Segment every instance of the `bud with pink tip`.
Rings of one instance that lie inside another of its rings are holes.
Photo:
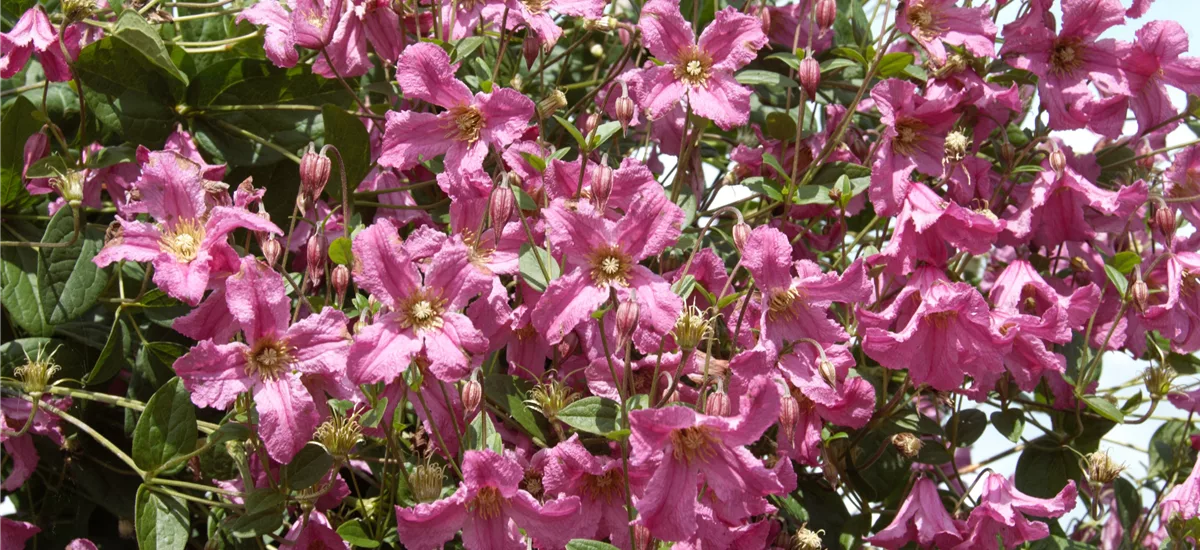
[[[751,233],[751,227],[743,221],[740,221],[733,227],[732,234],[735,246],[741,254],[744,250],[745,246]]]
[[[639,306],[635,298],[631,297],[625,300],[621,301],[616,310],[615,319],[618,341],[620,346],[630,341],[630,339],[638,323],[640,314]]]
[[[282,246],[277,238],[271,236],[263,242],[261,246],[265,260],[268,266],[274,268],[282,253]]]
[[[1054,149],[1049,156],[1049,162],[1050,166],[1054,171],[1060,178],[1066,168],[1067,162],[1065,154],[1060,149]]]
[[[772,18],[771,11],[765,7],[758,10],[757,15],[764,33],[770,35],[770,30]]]
[[[728,416],[731,411],[731,407],[730,400],[727,393],[722,389],[718,389],[707,396],[705,408],[705,414],[712,416]]]
[[[596,170],[596,176],[591,187],[591,192],[594,205],[597,211],[603,212],[606,209],[608,201],[612,191],[614,180],[614,171],[608,164],[608,159],[607,154],[605,154]]]
[[[821,76],[819,63],[813,57],[809,56],[800,61],[799,74],[801,87],[810,98],[814,98],[820,84]]]
[[[306,196],[313,200],[321,194],[330,176],[332,164],[330,158],[316,151],[314,145],[311,143],[301,159],[300,168],[301,190]]]
[[[489,203],[489,214],[497,241],[499,240],[502,229],[510,219],[514,210],[515,200],[514,193],[505,182],[493,189]]]
[[[1168,241],[1172,240],[1176,230],[1176,215],[1173,209],[1169,206],[1164,204],[1155,211],[1154,218],[1154,223],[1156,227],[1164,236]]]
[[[307,241],[306,246],[307,271],[310,282],[315,285],[319,282],[324,271],[325,257],[326,259],[324,239],[318,234],[314,233]]]
[[[597,113],[590,113],[579,118],[577,126],[580,132],[585,136],[587,136],[601,124],[601,116]]]
[[[524,40],[522,44],[522,52],[529,68],[531,69],[542,49],[539,39],[535,33],[527,32]]]
[[[616,99],[614,105],[615,115],[622,127],[623,134],[626,133],[635,113],[635,106],[633,101],[628,94],[628,83],[621,79],[620,84],[622,88],[622,95]]]
[[[651,550],[655,548],[654,539],[649,530],[649,529],[642,525],[634,525],[634,550]]]
[[[1148,305],[1149,295],[1148,285],[1139,276],[1130,287],[1130,298],[1137,311],[1144,313]]]
[[[483,393],[481,384],[478,380],[478,370],[476,370],[468,381],[464,385],[461,392],[461,397],[467,417],[470,418],[473,414],[480,407]]]
[[[823,30],[831,29],[835,22],[837,15],[837,8],[835,0],[818,0],[816,7],[816,21],[819,28]]]
[[[800,411],[798,401],[788,391],[781,400],[779,424],[784,434],[789,441],[794,440],[796,423],[799,417]]]
[[[343,303],[350,281],[351,276],[349,268],[345,265],[337,265],[333,270],[331,276],[331,280],[337,299],[338,306]]]
[[[573,354],[578,346],[579,340],[575,332],[571,332],[564,336],[560,342],[556,346],[556,350],[558,353],[560,358],[565,358]]]

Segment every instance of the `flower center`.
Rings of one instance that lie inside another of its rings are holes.
[[[672,453],[675,459],[690,462],[695,459],[706,461],[715,455],[717,439],[709,428],[700,426],[674,430],[670,435],[672,446]]]
[[[896,135],[892,142],[892,146],[894,151],[902,155],[910,155],[915,151],[922,149],[921,144],[924,140],[924,131],[928,126],[919,120],[912,118],[905,118],[897,121],[895,128]]]
[[[531,14],[538,14],[543,12],[545,7],[545,2],[542,0],[522,0],[521,4],[522,3]]]
[[[173,256],[181,263],[188,263],[196,258],[205,235],[204,226],[197,219],[187,219],[178,221],[173,229],[164,233],[160,239],[160,250]]]
[[[462,235],[463,242],[467,245],[468,251],[469,262],[478,269],[486,273],[491,273],[490,269],[488,265],[492,260],[495,248],[487,245],[485,239],[482,239],[475,235],[473,231],[465,231]]]
[[[269,337],[259,339],[252,348],[244,353],[246,363],[245,372],[248,376],[274,380],[286,371],[294,360],[290,348],[285,340],[277,340]]]
[[[1200,272],[1193,272],[1185,269],[1181,278],[1181,287],[1180,292],[1183,297],[1189,298],[1196,294],[1200,289]]]
[[[782,315],[787,318],[793,318],[795,314],[792,310],[792,306],[801,296],[800,292],[797,288],[780,289],[771,292],[768,301],[768,317],[773,320],[778,316]]]
[[[474,513],[479,519],[491,519],[499,516],[501,511],[502,497],[498,489],[494,487],[483,487],[476,495],[468,505],[468,509]]]
[[[924,319],[938,329],[943,329],[947,327],[952,320],[957,318],[959,312],[955,311],[943,311],[925,315]]]
[[[929,9],[923,6],[913,6],[908,8],[907,13],[907,21],[912,28],[912,34],[921,40],[928,41],[936,38],[940,30],[936,23],[934,13]]]
[[[463,105],[450,108],[452,123],[448,127],[447,137],[470,143],[477,141],[485,124],[482,112],[476,107],[472,105]]]
[[[1082,55],[1083,51],[1081,39],[1070,37],[1056,40],[1050,59],[1051,71],[1060,75],[1068,75],[1072,73],[1082,65],[1083,61]]]
[[[581,492],[593,500],[612,502],[614,498],[618,501],[623,500],[623,487],[624,479],[619,469],[612,469],[599,476],[586,474],[582,481]]]
[[[590,263],[593,281],[600,286],[614,284],[624,286],[628,285],[627,277],[633,264],[632,259],[618,248],[609,246],[599,249],[593,253]]]
[[[674,70],[675,79],[681,80],[692,86],[705,87],[710,76],[713,63],[712,57],[697,46],[693,45],[681,51]]]
[[[445,310],[446,301],[423,289],[410,296],[401,303],[398,312],[400,316],[400,327],[405,328],[411,327],[417,330],[427,330],[441,328],[443,323],[442,316]]]

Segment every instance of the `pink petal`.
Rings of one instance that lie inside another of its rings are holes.
[[[386,115],[387,119],[382,149],[378,161],[381,166],[406,170],[447,152],[455,142],[447,130],[447,124],[452,124],[446,113],[439,115],[409,111],[388,111]]]
[[[358,331],[350,348],[347,364],[347,374],[350,380],[356,384],[373,383],[382,381],[389,382],[399,377],[422,348],[422,340],[410,330],[400,330],[395,314],[387,314],[377,319],[374,323]]]
[[[471,93],[465,84],[454,77],[459,65],[452,65],[448,54],[439,45],[423,42],[410,46],[401,54],[396,66],[396,78],[406,98],[425,101],[447,109],[470,103],[472,99]]]
[[[699,39],[699,48],[713,58],[713,69],[717,71],[736,71],[754,60],[759,49],[766,45],[767,38],[762,29],[763,25],[760,19],[743,14],[732,7],[727,7],[715,14],[715,18],[704,30]]]
[[[380,219],[355,237],[352,246],[353,253],[357,264],[355,283],[373,294],[382,301],[394,307],[407,297],[417,291],[420,286],[420,274],[403,246],[395,226],[388,219]]]
[[[282,276],[252,257],[244,257],[241,263],[243,269],[226,279],[226,297],[230,312],[242,326],[248,342],[252,345],[259,338],[280,336],[288,327],[291,301],[287,296]]]
[[[410,508],[396,507],[397,525],[397,534],[400,541],[405,547],[415,550],[439,550],[463,528],[468,513],[462,501],[465,489],[460,488],[455,494],[448,498],[435,501],[431,503],[422,503]]]
[[[481,133],[481,138],[496,147],[503,148],[519,139],[526,131],[535,113],[535,106],[532,100],[512,88],[498,88],[490,93],[482,93],[477,96],[476,101],[486,120],[486,124]]]
[[[730,73],[717,72],[710,76],[705,85],[688,89],[689,101],[694,113],[711,120],[724,131],[746,124],[749,119],[751,89],[737,82]]]
[[[254,386],[254,403],[259,416],[259,430],[271,459],[287,464],[311,438],[319,420],[315,405],[311,395],[297,376],[284,373],[276,379],[263,379]]]
[[[175,362],[174,369],[191,395],[192,402],[198,406],[225,409],[242,393],[250,389],[253,382],[244,374],[245,353],[250,349],[244,344],[239,342],[217,345],[210,341],[201,341],[187,353]]]
[[[695,36],[690,26],[681,14],[679,4],[670,0],[652,0],[643,5],[641,17],[638,24],[643,36],[643,43],[657,59],[667,62],[673,62],[684,49],[692,47],[695,43]]]
[[[348,320],[343,312],[326,306],[320,313],[305,318],[286,330],[285,337],[295,362],[291,367],[300,372],[307,373],[341,376],[346,368],[346,361],[352,338],[346,327]]]
[[[571,272],[551,282],[534,309],[532,317],[534,326],[550,343],[560,342],[564,336],[586,320],[608,297],[608,290],[594,284],[589,273],[582,269],[576,269]]]

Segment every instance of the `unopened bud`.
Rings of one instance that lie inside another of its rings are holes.
[[[584,28],[588,30],[598,31],[603,33],[610,32],[619,26],[619,21],[611,16],[604,16],[593,20],[589,19],[584,22]]]
[[[319,234],[315,233],[307,239],[306,248],[306,253],[307,267],[309,279],[314,285],[320,280],[324,271],[325,257],[325,245],[324,240]]]
[[[835,0],[818,0],[816,7],[816,21],[819,28],[823,30],[831,29],[835,22],[837,15],[837,6]]]
[[[467,417],[470,418],[480,406],[482,398],[482,387],[478,379],[478,371],[464,384],[461,393],[461,397]]]
[[[705,414],[712,416],[729,416],[731,409],[730,399],[725,391],[718,389],[707,396],[705,407]]]
[[[565,358],[571,355],[575,351],[578,346],[579,339],[575,332],[571,332],[564,336],[561,341],[557,344],[556,349],[560,358]]]
[[[798,71],[800,80],[800,85],[810,99],[815,98],[821,79],[821,72],[819,63],[810,55],[801,60]]]
[[[1092,453],[1087,456],[1087,462],[1086,471],[1088,479],[1092,482],[1103,485],[1111,483],[1117,479],[1125,468],[1123,465],[1116,464],[1109,456],[1106,452],[1097,451]]]
[[[559,110],[567,106],[567,99],[565,94],[562,90],[556,89],[537,103],[537,112],[539,117],[543,119],[548,118]]]
[[[608,159],[606,154],[596,170],[596,175],[591,187],[592,200],[597,211],[602,213],[607,207],[607,203],[610,197],[613,188],[615,172],[608,164]]]
[[[444,475],[443,468],[438,465],[431,463],[427,464],[421,464],[413,468],[409,476],[408,481],[414,498],[420,503],[432,502],[440,499]]]
[[[915,458],[919,453],[923,446],[921,439],[909,432],[903,432],[892,436],[891,441],[894,446],[901,455],[909,459]]]
[[[1154,224],[1159,231],[1170,241],[1173,237],[1176,230],[1176,215],[1173,208],[1163,205],[1156,210],[1154,216]]]
[[[622,95],[615,100],[614,109],[616,118],[621,124],[623,132],[627,132],[629,124],[631,123],[635,112],[635,106],[633,101],[628,94],[628,84],[623,79],[620,83],[622,88]]]
[[[531,69],[542,49],[540,41],[536,34],[528,31],[522,45],[522,52],[529,68]]]
[[[740,253],[744,253],[746,244],[751,233],[751,229],[749,225],[742,221],[740,221],[732,228],[732,234],[735,246]]]
[[[308,197],[306,193],[301,192],[297,195],[296,204],[297,212],[302,216],[307,214],[312,202]]]
[[[618,340],[621,346],[630,341],[633,333],[637,326],[639,320],[640,310],[636,299],[631,298],[621,301],[616,310],[615,317],[615,321]]]
[[[597,58],[603,58],[605,54],[604,48],[601,44],[597,43],[593,43],[589,48],[589,53],[593,56]]]
[[[784,434],[789,441],[794,441],[796,423],[799,417],[800,409],[798,401],[788,392],[781,400],[779,424]]]
[[[317,198],[322,192],[329,179],[332,165],[330,158],[316,151],[314,145],[310,144],[300,161],[300,176],[302,193],[313,199]]]
[[[764,34],[770,34],[770,29],[772,20],[771,11],[765,8],[759,9],[757,15],[761,25]]]
[[[492,192],[489,203],[489,216],[491,220],[491,224],[495,231],[495,235],[497,240],[499,239],[502,229],[506,225],[510,219],[514,210],[515,200],[514,192],[506,185],[502,185],[495,188]]]
[[[1159,399],[1165,396],[1172,391],[1173,382],[1177,375],[1176,371],[1172,367],[1160,364],[1159,366],[1153,366],[1146,368],[1143,374],[1143,381],[1147,390],[1153,398]]]
[[[1140,277],[1131,285],[1130,292],[1130,299],[1137,311],[1144,313],[1148,305],[1149,295],[1148,285]]]
[[[793,548],[796,550],[820,550],[824,547],[820,536],[824,534],[824,530],[813,531],[808,529],[805,522],[793,537]]]
[[[600,125],[602,119],[598,113],[589,113],[591,114],[581,115],[577,120],[578,130],[585,136],[587,136]]]
[[[282,246],[277,238],[273,236],[264,241],[261,246],[265,261],[268,267],[274,268],[282,253]]]
[[[1076,272],[1083,273],[1090,273],[1093,271],[1085,259],[1079,256],[1075,256],[1071,258],[1070,263],[1071,269]]]
[[[337,299],[339,305],[343,303],[349,284],[351,276],[349,268],[345,265],[337,265],[333,270],[331,276],[331,280]]]
[[[1063,173],[1067,165],[1066,155],[1060,149],[1054,149],[1049,156],[1049,163],[1052,170],[1060,177]]]

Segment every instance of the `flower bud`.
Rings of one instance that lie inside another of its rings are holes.
[[[744,253],[745,247],[751,232],[750,226],[743,221],[739,221],[732,229],[732,234],[735,246],[740,253]]]
[[[95,0],[64,0],[61,5],[62,13],[67,23],[80,21],[91,16],[96,8]]]
[[[651,550],[655,548],[654,539],[649,530],[649,529],[642,525],[634,525],[634,550]]]
[[[575,351],[578,346],[579,339],[575,332],[571,332],[564,336],[560,342],[555,346],[560,358],[565,358],[570,356]]]
[[[527,32],[524,40],[522,44],[522,50],[523,56],[527,63],[527,67],[531,69],[542,50],[542,47],[539,39],[535,33]]]
[[[608,201],[611,195],[614,182],[614,171],[608,164],[608,158],[605,154],[596,170],[596,175],[591,187],[592,200],[596,210],[602,213],[606,209]]]
[[[821,73],[819,64],[812,56],[808,56],[800,61],[799,69],[798,69],[801,86],[810,99],[815,98],[821,79]]]
[[[770,28],[772,20],[771,10],[763,8],[758,10],[757,15],[761,25],[764,34],[770,34]]]
[[[1070,263],[1071,269],[1076,272],[1083,273],[1090,273],[1093,271],[1085,259],[1079,256],[1075,256],[1071,258]]]
[[[903,432],[892,436],[891,441],[893,445],[902,456],[909,459],[915,458],[919,453],[923,446],[923,442],[916,436],[909,432]]]
[[[482,398],[482,387],[478,379],[478,370],[477,370],[464,385],[461,391],[461,397],[466,414],[468,418],[472,417],[475,412],[480,407]]]
[[[1147,307],[1149,298],[1149,292],[1148,285],[1139,277],[1132,285],[1130,289],[1130,299],[1133,305],[1139,312],[1144,313]]]
[[[261,246],[265,261],[268,267],[274,268],[282,253],[282,247],[279,241],[276,237],[272,236],[263,242]]]
[[[606,33],[616,29],[619,25],[619,21],[613,17],[605,15],[597,19],[589,19],[584,22],[584,29],[595,31]]]
[[[796,423],[800,413],[799,401],[788,392],[781,400],[779,424],[782,431],[789,441],[794,440]]]
[[[824,547],[820,536],[824,533],[824,530],[813,531],[806,528],[807,523],[804,523],[793,537],[793,546],[794,550],[820,550]]]
[[[567,106],[568,102],[565,93],[559,89],[555,89],[547,96],[537,103],[537,112],[539,117],[543,119],[548,118],[561,109]]]
[[[409,475],[408,482],[414,498],[420,503],[432,502],[438,500],[441,495],[444,474],[442,466],[429,463],[415,466]]]
[[[1058,176],[1061,177],[1066,167],[1067,163],[1065,154],[1060,149],[1054,149],[1049,156],[1049,162],[1051,169],[1053,169]]]
[[[1172,367],[1161,364],[1159,365],[1146,368],[1143,374],[1143,381],[1146,388],[1152,398],[1159,399],[1171,392],[1172,388],[1173,382],[1177,375],[1176,371]]]
[[[1163,205],[1156,210],[1153,218],[1155,227],[1165,236],[1168,241],[1172,240],[1176,230],[1176,215],[1173,209],[1167,205]]]
[[[1120,476],[1121,472],[1125,469],[1124,465],[1119,465],[1112,461],[1107,452],[1096,451],[1087,456],[1086,475],[1091,482],[1103,485],[1111,483]]]
[[[834,364],[823,356],[818,363],[818,370],[824,380],[832,387],[836,388],[838,379],[837,370]]]
[[[605,54],[604,48],[601,44],[597,43],[593,43],[589,48],[589,53],[593,56],[597,58],[603,58]]]
[[[816,7],[816,21],[819,28],[823,30],[831,29],[835,22],[837,15],[837,8],[835,0],[818,0]]]
[[[315,233],[307,239],[306,248],[306,253],[307,267],[309,279],[314,285],[320,280],[324,270],[325,260],[326,256],[324,239],[319,234]]]
[[[296,204],[297,212],[302,216],[307,214],[312,202],[304,192],[302,192],[297,194]]]
[[[730,400],[727,394],[724,390],[719,389],[708,394],[705,405],[705,414],[712,416],[728,416],[731,411],[731,407]]]
[[[502,228],[507,224],[513,214],[515,202],[515,196],[513,191],[506,185],[500,185],[492,191],[489,203],[489,215],[492,227],[494,228],[497,241],[499,240]]]
[[[317,198],[322,192],[329,179],[332,165],[330,158],[316,151],[314,145],[310,144],[300,161],[301,191],[311,199]]]
[[[638,323],[640,314],[638,302],[632,296],[628,299],[621,301],[616,310],[615,319],[616,328],[619,346],[623,345],[629,341]]]
[[[589,113],[591,114],[582,115],[577,119],[578,129],[585,136],[587,136],[600,125],[602,119],[598,113]]]
[[[333,270],[331,276],[331,280],[337,299],[337,304],[342,304],[350,282],[351,276],[349,268],[345,265],[337,265]]]
[[[625,80],[620,81],[622,89],[622,95],[615,100],[614,109],[616,118],[621,124],[623,132],[627,132],[628,127],[632,120],[635,112],[635,106],[633,101],[628,94],[628,85]]]

